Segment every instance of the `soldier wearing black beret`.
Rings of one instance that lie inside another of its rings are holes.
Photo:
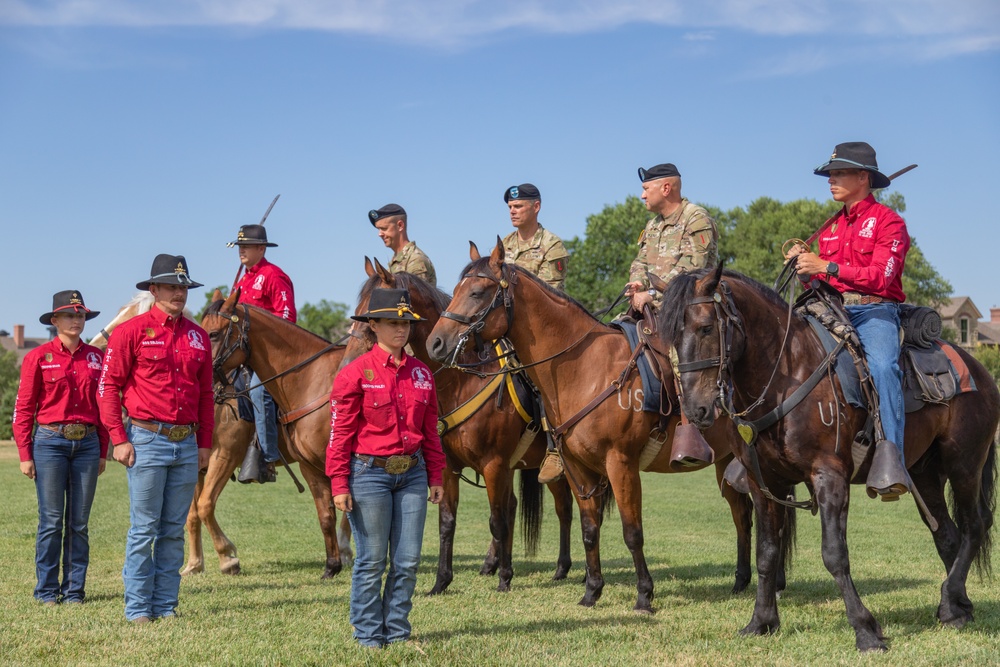
[[[428,257],[414,242],[409,240],[407,231],[408,224],[406,211],[398,204],[390,203],[380,208],[369,211],[368,216],[370,222],[376,229],[385,246],[391,249],[394,254],[389,263],[389,268],[392,273],[406,272],[424,280],[432,286],[436,286],[436,274],[432,263]]]

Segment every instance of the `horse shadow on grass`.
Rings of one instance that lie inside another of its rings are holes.
[[[457,636],[470,637],[494,638],[499,635],[529,636],[536,633],[548,633],[559,634],[578,631],[582,629],[592,627],[606,629],[610,621],[605,617],[592,619],[574,620],[557,617],[548,619],[525,620],[517,622],[470,623],[454,630],[421,631],[420,636],[421,641],[449,641]],[[647,616],[634,615],[615,619],[613,623],[620,627],[638,626],[648,624],[651,619]]]

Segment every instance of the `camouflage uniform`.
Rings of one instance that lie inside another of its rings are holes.
[[[540,226],[528,244],[522,244],[516,230],[503,239],[506,260],[525,269],[558,290],[564,290],[565,273],[568,254],[559,237]]]
[[[394,255],[389,264],[389,270],[393,273],[405,272],[417,276],[436,288],[436,275],[434,267],[427,255],[416,246],[414,241],[410,241],[398,252]]]
[[[639,252],[630,269],[630,282],[640,281],[647,290],[650,286],[646,275],[647,271],[658,276],[668,283],[678,275],[700,268],[716,266],[718,262],[717,233],[715,223],[704,208],[690,203],[687,199],[682,199],[681,206],[665,220],[661,214],[649,221],[639,239]],[[658,291],[654,297],[654,306],[659,308],[663,296]]]

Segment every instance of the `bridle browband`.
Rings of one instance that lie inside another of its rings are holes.
[[[489,358],[485,359],[475,364],[459,364],[458,359],[471,337],[475,338],[477,348],[484,348],[485,344],[480,335],[485,325],[485,321],[492,311],[502,303],[505,309],[508,330],[513,322],[513,297],[509,290],[510,286],[517,282],[517,274],[505,262],[501,266],[501,279],[487,273],[481,272],[464,274],[461,279],[474,278],[481,278],[489,280],[497,285],[495,292],[489,304],[470,316],[445,310],[439,317],[455,321],[468,327],[460,334],[454,350],[450,358],[446,361],[445,366],[454,368],[469,369],[500,360]]]

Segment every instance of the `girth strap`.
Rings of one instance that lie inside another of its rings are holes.
[[[282,424],[288,424],[297,420],[317,410],[329,401],[329,396],[320,396],[303,407],[283,414],[279,414],[278,421]]]

